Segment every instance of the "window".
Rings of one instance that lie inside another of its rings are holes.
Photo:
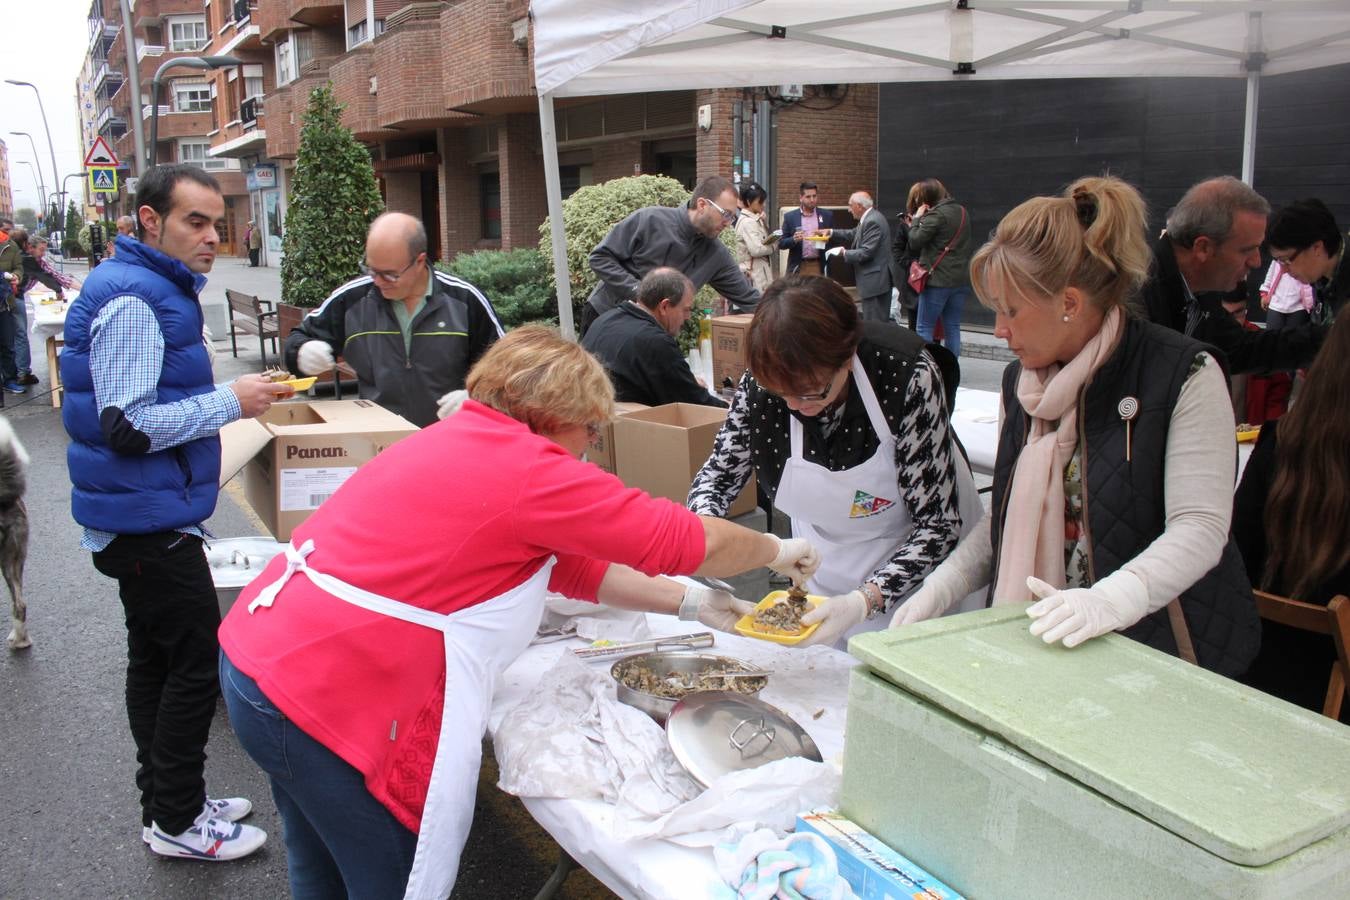
[[[204,49],[208,43],[205,19],[201,18],[170,20],[169,26],[170,32],[170,44],[169,49],[173,52],[188,52]]]
[[[208,151],[211,145],[209,141],[191,140],[184,140],[179,142],[178,149],[178,162],[194,165],[206,170],[217,170],[229,168],[230,160],[210,157]]]
[[[293,52],[294,37],[280,42],[276,45],[276,79],[278,86],[288,84],[297,77],[296,62]]]
[[[579,165],[563,165],[559,166],[561,195],[563,199],[568,198],[581,187],[593,184],[592,167],[589,163]]]
[[[482,239],[501,240],[501,193],[499,172],[480,173],[479,180],[480,230]]]
[[[368,29],[366,20],[362,21],[348,27],[348,36],[347,45],[348,49],[356,46],[367,40]]]
[[[211,93],[209,85],[205,82],[191,82],[175,81],[174,86],[174,100],[173,109],[177,112],[209,112],[211,108]]]
[[[245,99],[256,97],[260,97],[264,94],[263,80],[262,75],[256,76],[246,76],[244,80],[244,91]]]

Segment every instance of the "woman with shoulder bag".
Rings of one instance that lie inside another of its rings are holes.
[[[942,344],[959,358],[961,318],[965,302],[970,293],[970,225],[966,209],[955,201],[940,180],[930,178],[918,183],[917,190],[911,189],[909,207],[913,220],[909,233],[908,249],[918,259],[910,268],[909,283],[918,293],[917,331],[927,341],[933,341],[936,324],[941,321],[943,329]]]

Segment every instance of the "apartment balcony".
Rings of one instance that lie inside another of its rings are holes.
[[[301,24],[317,27],[323,27],[342,24],[344,19],[344,0],[277,0],[287,8],[287,18]]]
[[[260,27],[250,19],[234,22],[234,31],[232,35],[228,27],[221,37],[225,42],[213,53],[227,55],[238,51],[255,50],[261,51],[268,49],[263,45]]]
[[[90,33],[89,54],[96,56],[106,56],[119,32],[119,25],[106,22],[106,19],[89,19]]]
[[[200,137],[209,134],[214,128],[211,112],[207,111],[176,112],[169,106],[161,104],[157,118],[158,140],[162,142],[187,137]],[[142,114],[148,136],[152,105],[143,107]]]
[[[265,130],[266,136],[266,156],[275,159],[294,159],[298,152],[299,126],[293,111],[293,102],[296,97],[300,97],[302,102],[308,95],[308,88],[300,79],[281,87],[264,97],[271,127]]]
[[[114,93],[124,77],[122,72],[111,67],[106,60],[97,68],[91,83],[92,88],[96,93],[103,88],[108,83],[107,95]]]
[[[239,113],[239,120],[243,129],[256,128],[259,118],[262,113],[263,103],[263,97],[250,97],[241,102]]]
[[[295,26],[287,14],[287,3],[283,0],[264,0],[251,13],[250,22],[258,27],[260,39],[267,43],[274,44],[285,39],[287,30]]]
[[[197,0],[137,0],[134,4],[133,23],[137,29],[160,26],[164,16],[189,16],[202,14],[202,3]]]
[[[117,110],[110,106],[100,112],[96,120],[96,128],[101,136],[115,138],[125,133],[127,128],[127,121]]]
[[[138,44],[136,53],[138,65],[148,58],[157,59],[161,57],[167,52],[167,48],[162,45]]]
[[[355,133],[358,140],[368,143],[383,141],[398,135],[397,131],[381,128],[377,121],[375,92],[379,86],[373,79],[374,46],[370,41],[356,47],[331,63],[329,68],[335,99],[345,106],[342,122]],[[303,106],[297,99],[295,107],[298,116]]]
[[[498,0],[462,0],[445,10],[440,19],[440,26],[443,96],[443,107],[488,115],[537,110],[529,57],[515,44],[516,36],[510,20],[503,16]],[[499,23],[484,30],[480,24],[485,21]]]
[[[440,66],[426,68],[407,65],[408,59],[438,59],[443,52],[439,13],[445,8],[445,3],[427,2],[405,5],[386,20],[385,31],[373,40],[372,70],[377,88],[375,98],[377,123],[381,127],[408,131],[439,127],[467,117],[461,113],[448,111],[445,105]]]
[[[244,129],[241,123],[231,123],[216,138],[219,142],[214,144],[207,153],[214,159],[228,158],[237,159],[247,156],[260,156],[266,154],[267,137],[265,129],[259,128]],[[225,140],[219,140],[223,134]]]

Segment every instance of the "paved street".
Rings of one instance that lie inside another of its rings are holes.
[[[222,708],[214,725],[207,768],[208,788],[217,796],[245,795],[257,805],[251,821],[270,832],[269,844],[253,857],[221,866],[156,858],[140,842],[138,808],[133,780],[134,752],[123,711],[124,631],[115,585],[94,571],[88,553],[78,549],[79,530],[70,517],[65,433],[47,395],[44,348],[34,345],[34,363],[43,382],[27,397],[6,397],[5,411],[32,457],[27,500],[32,532],[25,588],[33,649],[16,653],[0,647],[0,749],[4,787],[0,823],[0,900],[42,900],[73,897],[180,898],[192,897],[277,898],[288,894],[280,825],[263,778],[233,739]],[[517,802],[492,788],[494,770],[489,767],[481,784],[479,807],[456,898],[529,898],[547,878],[556,859],[556,848]],[[222,299],[225,286],[270,299],[280,297],[277,269],[250,269],[245,261],[223,258],[212,275],[205,297]],[[246,507],[228,488],[208,526],[219,538],[262,533]],[[260,368],[256,340],[243,336],[237,361],[230,354],[228,338],[217,340],[216,378],[223,380]],[[966,386],[996,388],[1001,362],[963,358]],[[605,897],[610,895],[584,872],[575,872],[560,897]],[[765,591],[761,576],[742,581],[747,595]]]

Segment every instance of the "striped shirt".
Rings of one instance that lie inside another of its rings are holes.
[[[119,408],[131,425],[150,439],[149,452],[157,452],[215,434],[225,425],[241,417],[241,409],[237,397],[227,385],[218,385],[214,391],[168,403],[158,403],[157,393],[164,357],[164,337],[152,309],[145,301],[129,294],[109,300],[91,323],[89,363],[97,408],[101,413],[111,407]],[[118,535],[86,527],[80,546],[95,553],[105,549]],[[210,536],[202,523],[176,529],[205,538]]]

